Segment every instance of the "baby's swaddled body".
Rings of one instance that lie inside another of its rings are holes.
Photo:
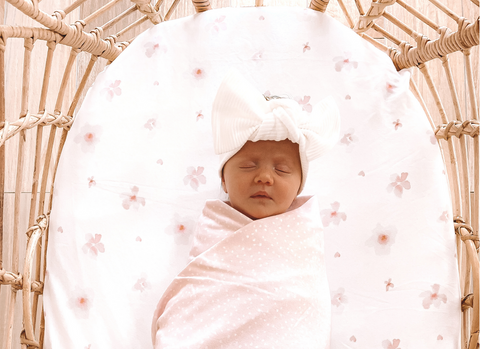
[[[155,348],[307,348],[323,349],[328,348],[330,332],[330,299],[324,264],[323,241],[318,205],[316,198],[300,197],[295,200],[294,206],[302,206],[281,214],[257,220],[252,220],[219,199],[208,201],[199,220],[195,234],[195,242],[191,252],[192,260],[171,284],[160,301],[155,313],[152,331]]]
[[[229,204],[219,200],[207,201],[197,226],[194,245],[190,253],[191,261],[169,286],[160,301],[155,312],[152,327],[152,339],[156,349],[193,349],[280,348],[329,349],[330,331],[330,297],[324,262],[323,237],[317,199],[297,196],[303,189],[307,176],[309,162],[325,153],[337,141],[339,127],[338,112],[331,98],[316,104],[313,115],[306,115],[298,103],[292,100],[267,100],[238,74],[232,73],[222,81],[212,109],[212,123],[215,151],[222,156],[219,172],[223,189],[229,196]]]

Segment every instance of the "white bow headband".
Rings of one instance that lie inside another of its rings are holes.
[[[221,155],[221,162],[219,170],[220,177],[226,162],[241,149],[248,140],[255,142],[262,140],[282,141],[286,139],[299,144],[300,159],[302,166],[302,181],[299,192],[303,189],[307,175],[309,162],[325,154],[338,140],[340,121],[339,113],[334,99],[329,97],[316,104],[310,114],[304,111],[296,101],[289,99],[272,99],[267,101],[261,93],[251,85],[237,71],[231,71],[226,76],[220,86],[214,101],[212,111],[212,125],[215,153]]]

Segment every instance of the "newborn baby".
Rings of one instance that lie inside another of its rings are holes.
[[[315,106],[311,115],[307,115],[295,101],[288,99],[267,100],[237,73],[231,72],[223,81],[217,93],[212,110],[212,123],[215,152],[221,155],[219,170],[222,186],[230,201],[208,200],[196,227],[193,246],[190,253],[191,261],[173,281],[162,296],[155,312],[152,325],[152,340],[155,348],[265,348],[280,348],[329,349],[330,329],[330,297],[324,262],[323,238],[317,200],[313,197],[297,197],[304,187],[310,161],[324,154],[338,140],[339,124],[338,112],[332,99],[324,100]]]

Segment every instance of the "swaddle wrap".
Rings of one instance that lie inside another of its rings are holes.
[[[265,348],[281,348],[324,349],[329,347],[330,331],[330,298],[324,263],[323,240],[317,199],[304,197],[295,199],[294,208],[306,200],[302,206],[282,214],[254,221],[218,199],[207,202],[197,226],[194,245],[191,254],[193,259],[169,286],[159,303],[155,312],[152,327],[152,338],[155,348]]]
[[[221,155],[219,170],[220,178],[224,166],[228,160],[240,150],[247,141],[281,141],[286,139],[299,144],[299,150],[302,169],[302,180],[299,190],[299,194],[304,186],[308,172],[308,166],[309,162],[321,156],[331,149],[338,140],[340,125],[339,111],[333,98],[329,96],[315,105],[311,114],[305,112],[297,102],[291,99],[271,99],[267,101],[263,95],[251,85],[236,71],[232,69],[222,81],[214,101],[212,111],[212,125],[215,153]]]

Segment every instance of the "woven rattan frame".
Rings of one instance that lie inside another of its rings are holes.
[[[87,89],[102,67],[116,59],[135,36],[148,27],[161,22],[217,7],[241,5],[267,6],[263,0],[181,0],[76,0],[65,8],[47,13],[44,4],[49,1],[31,0],[0,0],[0,18],[7,18],[12,11],[32,20],[30,25],[0,25],[0,317],[4,317],[0,335],[0,348],[43,348],[44,321],[41,298],[46,267],[45,254],[48,243],[48,224],[56,167],[66,136]],[[389,55],[398,70],[415,66],[410,88],[424,108],[440,145],[449,179],[454,213],[454,222],[461,279],[463,323],[462,330],[462,348],[475,349],[479,347],[479,208],[479,96],[479,0],[425,0],[426,5],[416,8],[409,4],[409,0],[338,0],[330,5],[328,0],[298,0],[296,4],[332,14],[365,39]],[[21,73],[15,82],[9,74],[16,61],[21,61]],[[44,45],[43,67],[38,65],[34,48]],[[37,96],[39,112],[32,112],[31,101],[33,95]],[[9,92],[15,89],[22,92],[11,102]],[[81,72],[74,86],[72,75]],[[458,14],[459,9],[469,12],[465,17]],[[46,110],[50,100],[54,106],[51,111]],[[61,77],[53,88],[54,77]],[[433,18],[443,18],[438,24]],[[22,39],[23,47],[16,45]],[[428,15],[422,10],[428,7]],[[8,55],[14,49],[14,56]],[[63,60],[58,62],[59,54]]]

